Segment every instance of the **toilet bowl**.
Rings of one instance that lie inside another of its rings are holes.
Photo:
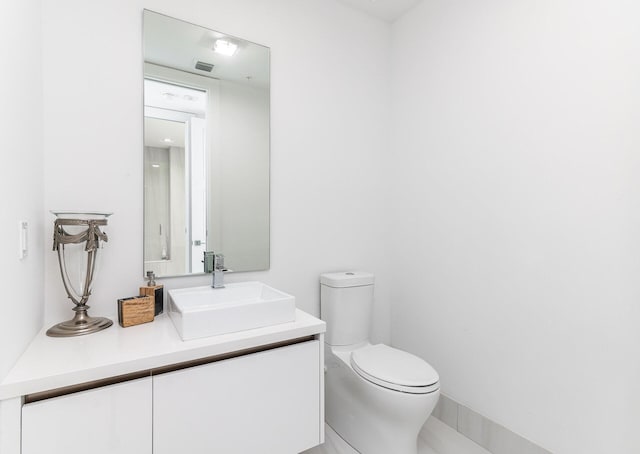
[[[325,418],[330,427],[348,443],[362,454],[416,454],[418,433],[436,405],[439,395],[439,378],[437,372],[424,360],[406,352],[381,344],[372,345],[369,341],[369,330],[373,292],[373,274],[359,272],[329,273],[321,275],[321,316],[327,323],[325,358],[326,371],[325,382]]]

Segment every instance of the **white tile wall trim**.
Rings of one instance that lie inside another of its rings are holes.
[[[470,409],[456,402],[447,396],[441,394],[439,401],[432,414],[441,421],[484,448],[493,454],[552,454],[551,452],[541,447]]]

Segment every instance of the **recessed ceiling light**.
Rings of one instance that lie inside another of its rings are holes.
[[[234,55],[237,49],[237,44],[231,42],[223,39],[219,39],[215,41],[213,48],[214,52],[218,53],[223,55],[230,56]]]
[[[158,164],[152,164],[152,167],[154,168],[158,168],[161,166]]]
[[[173,143],[173,140],[170,138],[165,138],[163,141],[166,143]]]

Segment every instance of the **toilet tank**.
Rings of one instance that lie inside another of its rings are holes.
[[[350,345],[369,340],[373,300],[374,278],[373,274],[364,272],[340,272],[336,273],[328,273],[320,275],[321,291],[321,317],[327,324],[327,330],[325,336],[325,342],[330,345]]]

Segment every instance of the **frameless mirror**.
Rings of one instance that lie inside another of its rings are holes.
[[[225,267],[231,271],[265,270],[269,267],[269,136],[270,55],[269,48],[157,13],[144,10],[144,271],[154,271],[157,276],[176,276],[204,272],[203,254],[206,250],[225,255]]]

